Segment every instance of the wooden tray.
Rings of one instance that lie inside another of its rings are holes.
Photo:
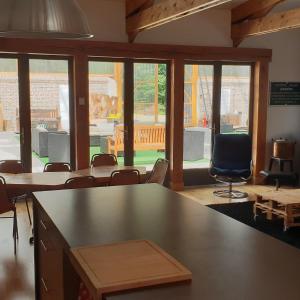
[[[172,257],[152,242],[145,240],[139,240],[114,244],[76,248],[71,249],[71,260],[79,275],[89,290],[94,299],[101,299],[102,294],[121,291],[131,289],[184,281],[192,280],[192,273],[188,270]]]

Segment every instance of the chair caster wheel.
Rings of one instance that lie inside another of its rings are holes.
[[[34,237],[30,237],[29,242],[32,246],[34,242]]]

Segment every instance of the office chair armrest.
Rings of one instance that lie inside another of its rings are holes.
[[[217,176],[217,175],[212,174],[211,169],[212,171],[213,165],[212,159],[211,161],[210,159],[210,163],[208,171],[209,176],[215,179]]]
[[[253,172],[254,166],[253,162],[251,159],[250,166],[250,175],[246,178],[241,177],[242,179],[246,181],[250,180],[253,176]]]

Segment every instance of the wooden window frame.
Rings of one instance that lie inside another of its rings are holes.
[[[31,133],[31,110],[30,87],[30,67],[29,62],[34,59],[45,60],[63,60],[68,62],[68,71],[69,93],[69,101],[70,135],[70,161],[71,165],[75,170],[75,152],[73,148],[75,132],[74,131],[74,107],[73,103],[74,93],[72,58],[71,56],[52,55],[30,54],[18,54],[0,53],[0,58],[17,59],[18,69],[19,104],[20,124],[19,123],[20,131],[20,156],[25,168],[26,172],[32,172],[32,156]]]
[[[252,138],[253,128],[253,107],[254,97],[253,99],[254,91],[254,69],[255,65],[253,63],[241,61],[242,62],[234,61],[208,61],[186,60],[185,65],[213,66],[213,84],[212,107],[212,136],[211,145],[213,150],[214,139],[214,135],[220,133],[220,114],[221,102],[222,80],[222,66],[250,66],[249,105],[249,134]],[[210,183],[214,182],[208,176],[208,168],[184,168],[184,181],[185,185],[197,185],[199,182]]]
[[[138,63],[147,64],[165,64],[167,68],[166,101],[166,152],[165,150],[166,159],[169,159],[169,144],[170,120],[168,110],[169,112],[170,100],[170,82],[169,78],[170,70],[170,61],[163,59],[130,59],[126,58],[106,57],[97,57],[93,56],[88,58],[88,62],[94,62],[123,63],[124,69],[124,105],[124,127],[124,165],[128,166],[132,166],[134,163],[134,146],[133,142],[134,130],[134,64]]]
[[[87,102],[88,96],[88,59],[92,57],[99,57],[113,59],[122,59],[130,60],[141,59],[168,60],[170,64],[170,88],[169,92],[170,102],[169,112],[170,131],[169,135],[170,181],[170,186],[177,191],[183,189],[183,172],[182,163],[183,133],[179,130],[183,128],[183,116],[184,62],[189,61],[210,61],[235,62],[245,62],[254,64],[253,78],[253,139],[254,178],[258,177],[260,170],[264,168],[266,147],[266,118],[268,103],[269,80],[268,76],[269,66],[272,56],[272,50],[268,49],[215,47],[145,44],[134,44],[97,41],[69,40],[23,39],[0,38],[0,52],[19,55],[23,54],[27,55],[32,53],[67,56],[73,57],[74,79],[74,103],[75,141],[76,169],[83,169],[89,167],[89,144],[88,107]]]

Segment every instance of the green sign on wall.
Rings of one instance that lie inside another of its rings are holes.
[[[300,105],[300,82],[272,82],[271,84],[270,101],[270,105]]]

